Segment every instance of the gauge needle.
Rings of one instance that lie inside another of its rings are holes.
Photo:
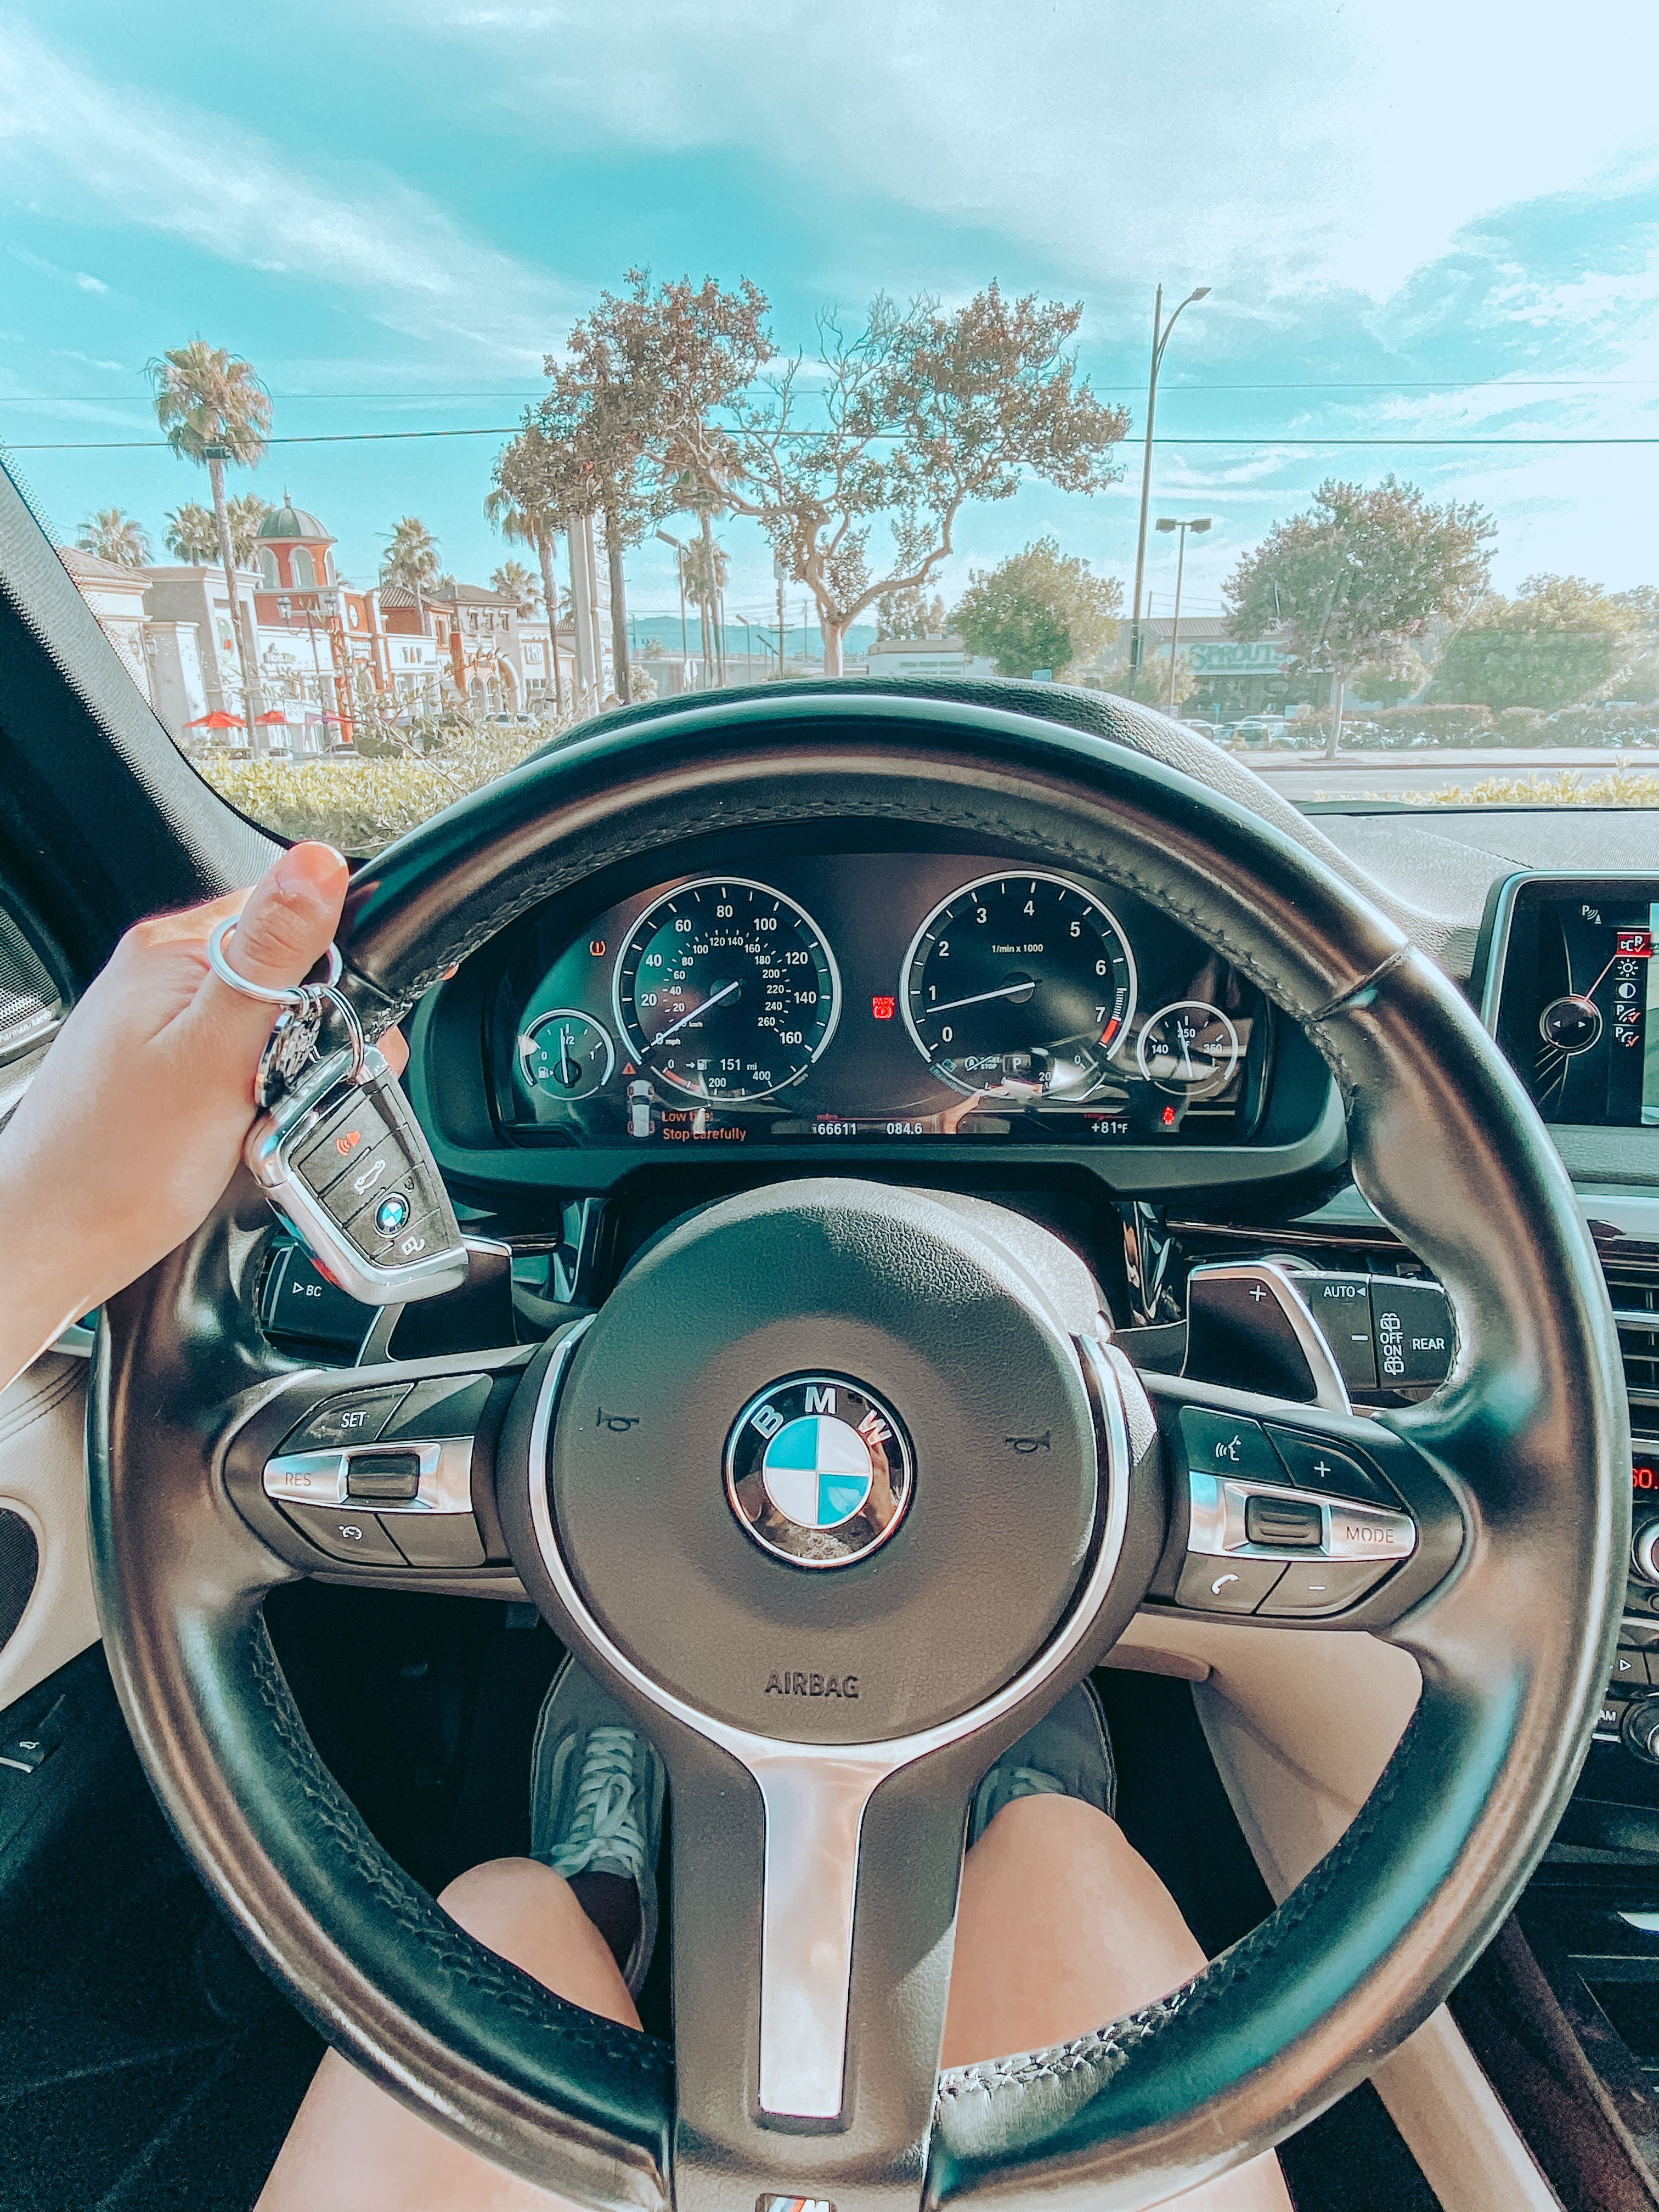
[[[738,979],[725,986],[683,1015],[651,1041],[650,1049],[654,1049],[672,1037],[690,1023],[739,990],[742,981]]]
[[[1018,996],[1024,994],[1029,996],[1036,988],[1031,980],[1026,979],[1000,988],[927,1007],[924,1012],[929,1017],[976,1004]]]
[[[575,1066],[570,1049],[568,1028],[561,1024],[560,1038],[559,1075],[561,1082],[567,1087],[573,1087],[576,1078]]]

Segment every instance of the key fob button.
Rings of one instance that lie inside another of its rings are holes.
[[[359,1097],[356,1101],[347,1100],[347,1111],[332,1118],[295,1158],[295,1166],[320,1198],[355,1168],[392,1133],[373,1097]]]
[[[370,1213],[396,1189],[410,1190],[416,1173],[404,1147],[395,1138],[386,1137],[335,1182],[322,1200],[327,1212],[350,1233],[350,1225],[358,1216]]]

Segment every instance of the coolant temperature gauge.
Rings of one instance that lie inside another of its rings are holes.
[[[1136,1055],[1141,1073],[1159,1090],[1191,1098],[1224,1090],[1237,1068],[1241,1053],[1239,1036],[1233,1024],[1221,1010],[1210,1003],[1194,1000],[1172,1003],[1150,1018],[1137,1042]]]
[[[530,1024],[519,1039],[520,1064],[527,1086],[560,1101],[577,1101],[599,1090],[609,1079],[615,1067],[615,1047],[608,1029],[592,1017],[577,1011],[560,1009],[544,1013]]]

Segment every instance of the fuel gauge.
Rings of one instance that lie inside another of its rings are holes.
[[[589,1096],[607,1083],[615,1067],[615,1047],[609,1030],[592,1016],[574,1010],[556,1009],[541,1015],[529,1024],[519,1039],[520,1065],[527,1087],[560,1101],[575,1101]]]
[[[1159,1090],[1190,1099],[1218,1092],[1224,1088],[1237,1069],[1242,1051],[1237,1030],[1225,1013],[1209,1002],[1193,1000],[1171,1003],[1150,1018],[1137,1041],[1136,1057],[1142,1075]]]

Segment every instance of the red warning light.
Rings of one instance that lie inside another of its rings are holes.
[[[607,950],[606,941],[597,938],[589,941],[588,948],[591,957],[602,959]]]
[[[1616,935],[1616,957],[1632,958],[1648,958],[1652,957],[1652,933],[1650,930],[1635,929],[1618,932]]]
[[[1173,1105],[1166,1105],[1162,1109],[1160,1119],[1162,1127],[1165,1128],[1173,1128],[1176,1122],[1176,1110]]]
[[[896,1013],[896,1000],[892,995],[873,995],[871,1001],[871,1014],[874,1020],[884,1022],[894,1020]]]

